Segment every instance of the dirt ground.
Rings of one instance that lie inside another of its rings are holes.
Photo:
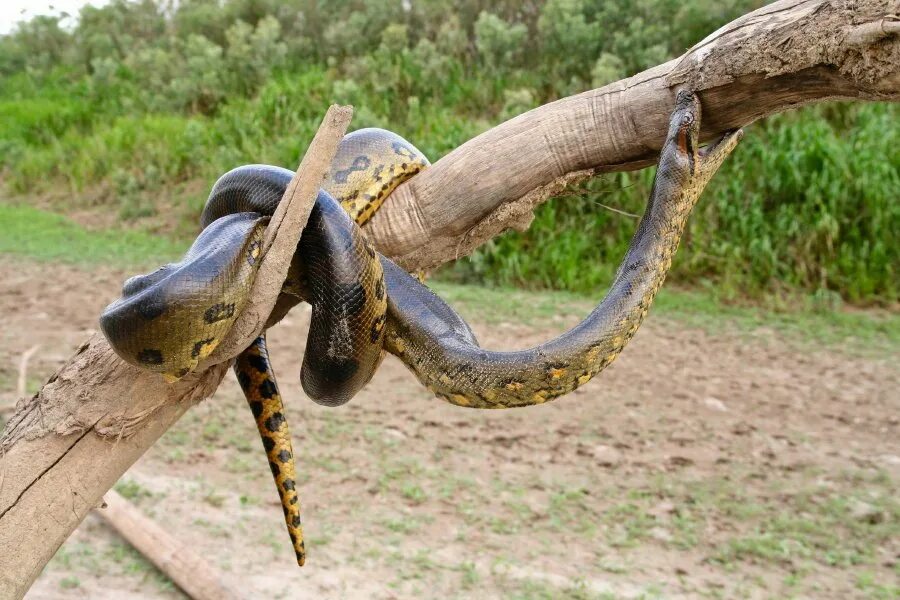
[[[188,541],[249,598],[784,598],[900,598],[900,540],[897,479],[900,475],[900,376],[895,357],[863,358],[841,348],[800,349],[773,331],[707,333],[654,314],[615,364],[584,388],[553,403],[523,410],[488,412],[459,409],[432,398],[394,357],[389,357],[367,389],[344,408],[326,409],[305,399],[297,382],[309,312],[298,310],[270,333],[270,348],[286,400],[301,477],[300,490],[309,557],[306,568],[296,568],[265,457],[235,380],[230,375],[214,397],[193,410],[126,474],[117,489],[179,538]],[[21,351],[40,344],[28,368],[32,392],[93,329],[101,308],[116,295],[125,273],[36,264],[24,268],[9,261],[0,265],[0,309],[4,313],[0,353],[0,404],[12,398]],[[31,600],[77,598],[117,599],[182,597],[179,591],[92,514],[60,550],[28,595]],[[569,318],[526,326],[509,323],[486,325],[471,314],[480,340],[490,348],[518,348],[536,343],[572,324]]]

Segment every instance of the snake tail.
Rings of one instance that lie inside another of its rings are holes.
[[[697,95],[684,90],[678,94],[647,207],[607,295],[581,323],[555,339],[528,350],[505,352],[482,350],[463,321],[441,299],[387,259],[382,259],[388,288],[389,315],[385,349],[399,357],[431,392],[456,405],[478,408],[506,408],[539,404],[575,390],[613,362],[640,326],[669,269],[690,214],[707,183],[741,138],[741,131],[730,132],[702,151],[699,146],[700,104]]]
[[[255,419],[280,498],[287,527],[295,553],[298,565],[303,566],[305,559],[305,553],[300,514],[300,507],[295,464],[289,428],[285,416],[284,406],[269,358],[264,336],[259,336],[236,360],[234,370]]]

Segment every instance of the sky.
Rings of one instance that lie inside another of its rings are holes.
[[[0,34],[8,33],[13,30],[18,22],[40,14],[49,15],[58,15],[62,12],[67,12],[75,17],[80,8],[86,4],[101,6],[106,4],[108,0],[0,0]],[[74,20],[70,19],[62,23],[66,27],[74,24]]]

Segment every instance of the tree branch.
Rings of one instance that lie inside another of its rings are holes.
[[[385,254],[399,259],[409,269],[429,268],[468,253],[507,227],[527,228],[534,207],[573,182],[601,172],[639,168],[652,163],[662,143],[676,88],[689,87],[702,92],[705,138],[802,104],[834,98],[900,100],[900,42],[896,29],[898,7],[885,0],[787,0],[770,5],[730,23],[695,46],[682,57],[622,81],[537,108],[477,136],[398,189],[367,230]],[[287,269],[279,252],[293,249],[311,203],[349,118],[330,112],[298,171],[298,198],[280,226],[273,216],[275,241],[262,262],[272,261],[271,269],[254,289],[255,303],[242,317],[232,340],[223,346],[209,366],[172,385],[118,360],[100,335],[90,338],[32,399],[20,401],[0,440],[0,597],[21,597],[62,542],[128,467],[188,408],[214,392],[233,357],[261,330]],[[278,250],[281,229],[292,231]]]
[[[677,89],[684,87],[700,91],[704,115],[702,137],[707,140],[775,113],[813,102],[837,99],[900,100],[900,35],[897,31],[900,6],[895,0],[781,0],[725,25],[676,59],[610,85],[544,105],[512,119],[470,140],[400,187],[371,220],[366,230],[382,253],[393,257],[407,269],[428,269],[466,255],[507,228],[522,230],[530,224],[534,207],[573,183],[601,173],[642,168],[655,162],[667,129],[667,122]]]

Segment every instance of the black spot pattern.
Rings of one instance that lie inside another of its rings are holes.
[[[278,394],[277,386],[273,381],[269,379],[265,379],[259,386],[258,390],[260,395],[264,398],[268,399],[272,398]]]
[[[271,432],[277,432],[285,421],[283,414],[279,412],[276,412],[265,421],[265,427]]]
[[[266,451],[269,452],[274,448],[276,444],[275,440],[269,437],[262,437],[263,444]]]
[[[372,325],[370,333],[370,340],[373,344],[378,342],[381,337],[386,319],[386,315],[381,313],[375,320]]]
[[[283,463],[286,463],[291,460],[292,456],[290,452],[286,450],[281,450],[278,455],[278,459]]]
[[[262,373],[266,373],[268,370],[268,361],[263,357],[257,354],[249,354],[246,358],[246,362],[255,368],[258,372]]]
[[[270,461],[269,464],[271,470],[274,477],[275,476],[276,477],[280,475],[280,469],[279,465],[275,463]]]
[[[411,159],[415,157],[414,152],[408,147],[402,143],[398,141],[394,141],[392,144],[392,148],[396,154]],[[405,168],[405,163],[401,168]]]
[[[237,374],[237,379],[242,389],[247,392],[252,382],[250,377],[247,373],[243,371],[239,371]]]
[[[146,320],[152,320],[162,315],[166,311],[166,306],[164,302],[154,299],[150,299],[140,303],[137,308],[139,315]]]
[[[263,410],[263,402],[256,400],[254,400],[249,402],[250,407],[254,417],[258,418],[262,414]]]
[[[293,479],[287,479],[283,482],[283,486],[285,490],[287,490],[291,491],[295,490],[295,483]]]
[[[252,242],[246,255],[246,258],[249,265],[253,266],[258,258],[261,245],[259,241]]]
[[[352,164],[347,169],[339,170],[334,173],[334,181],[341,183],[346,183],[349,177],[353,172],[365,170],[371,165],[370,160],[367,156],[359,155],[354,160]]]
[[[235,303],[217,303],[206,310],[204,314],[204,319],[206,323],[210,324],[232,317],[235,311]]]
[[[208,339],[198,340],[193,346],[191,354],[192,358],[197,358],[200,354],[202,350],[203,346],[207,345],[213,342],[215,338],[206,338]]]

